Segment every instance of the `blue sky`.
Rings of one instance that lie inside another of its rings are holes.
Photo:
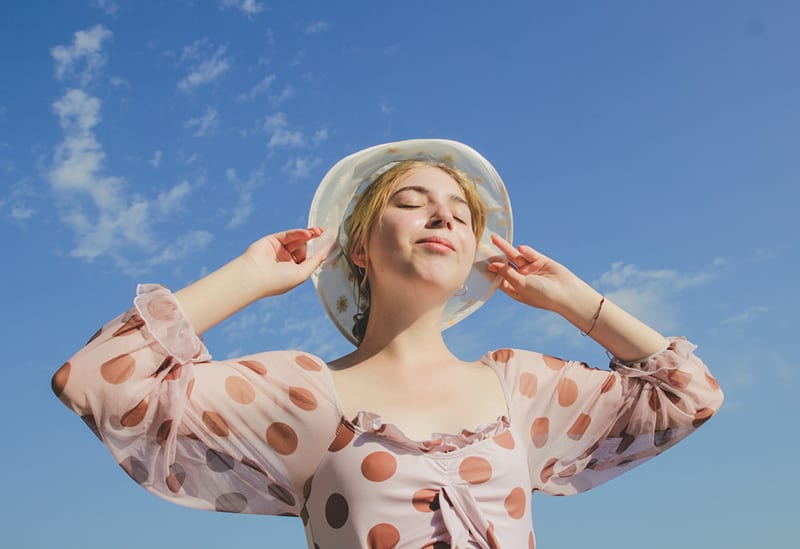
[[[596,490],[572,498],[533,497],[538,547],[552,549],[588,546],[627,549],[784,547],[798,538],[796,457],[800,446],[796,399],[800,384],[794,356],[799,312],[797,231],[800,124],[800,8],[795,2],[502,2],[334,2],[77,0],[70,2],[3,2],[0,12],[0,237],[7,263],[1,272],[6,361],[1,405],[7,428],[0,460],[6,502],[0,538],[3,547],[215,547],[220,546],[303,547],[299,520],[207,513],[170,506],[134,486],[85,427],[50,394],[49,377],[101,324],[130,306],[136,282],[158,282],[177,289],[227,261],[261,235],[304,224],[313,191],[326,169],[345,154],[381,142],[417,137],[442,137],[466,141],[492,161],[507,184],[515,212],[515,238],[555,258],[664,333],[689,336],[726,391],[725,407],[699,433],[657,459]],[[309,284],[286,296],[256,304],[206,335],[217,358],[268,349],[301,348],[334,359],[349,347],[328,321]],[[467,359],[504,345],[527,348],[604,365],[605,353],[564,322],[496,295],[484,309],[446,334],[453,349]]]

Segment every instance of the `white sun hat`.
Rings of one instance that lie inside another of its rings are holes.
[[[503,257],[491,241],[491,235],[496,234],[512,242],[513,226],[511,204],[502,180],[492,165],[474,149],[459,142],[441,139],[413,139],[374,146],[357,152],[337,162],[325,175],[318,187],[310,207],[308,227],[324,227],[323,235],[309,243],[309,254],[327,248],[327,259],[312,275],[312,281],[327,313],[342,334],[354,344],[358,344],[352,332],[358,305],[358,287],[344,254],[346,239],[343,226],[361,193],[379,176],[397,162],[407,160],[426,160],[448,165],[468,174],[486,206],[486,225],[476,251],[476,255],[463,295],[454,295],[448,302],[443,313],[441,329],[445,330],[474,312],[485,303],[501,282],[499,276],[486,270],[490,259]]]

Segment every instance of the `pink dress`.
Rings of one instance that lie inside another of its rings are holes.
[[[706,421],[721,406],[722,392],[704,364],[691,353],[695,347],[684,339],[673,338],[666,349],[635,365],[612,361],[612,372],[527,351],[504,349],[485,354],[481,361],[496,373],[507,398],[508,414],[493,423],[456,434],[435,434],[430,441],[414,441],[367,410],[350,419],[344,417],[329,370],[321,359],[299,351],[268,352],[233,360],[213,361],[170,292],[158,285],[141,285],[133,309],[106,324],[53,378],[53,391],[86,422],[132,479],[161,498],[186,506],[228,512],[299,516],[305,525],[309,548],[508,548],[535,547],[529,494],[534,490],[563,495],[585,491],[628,470],[671,447]]]

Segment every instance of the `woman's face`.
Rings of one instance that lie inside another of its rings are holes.
[[[364,258],[353,258],[360,263],[366,261],[368,275],[373,293],[386,283],[389,289],[408,281],[435,284],[451,295],[463,285],[474,261],[476,246],[469,209],[462,189],[450,175],[436,167],[423,167],[414,170],[397,181],[384,212],[368,237]]]

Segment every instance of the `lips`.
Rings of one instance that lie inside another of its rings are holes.
[[[443,246],[450,249],[450,250],[455,251],[455,247],[451,241],[445,238],[441,237],[427,237],[417,241],[418,244],[426,244],[426,243],[438,245]]]

